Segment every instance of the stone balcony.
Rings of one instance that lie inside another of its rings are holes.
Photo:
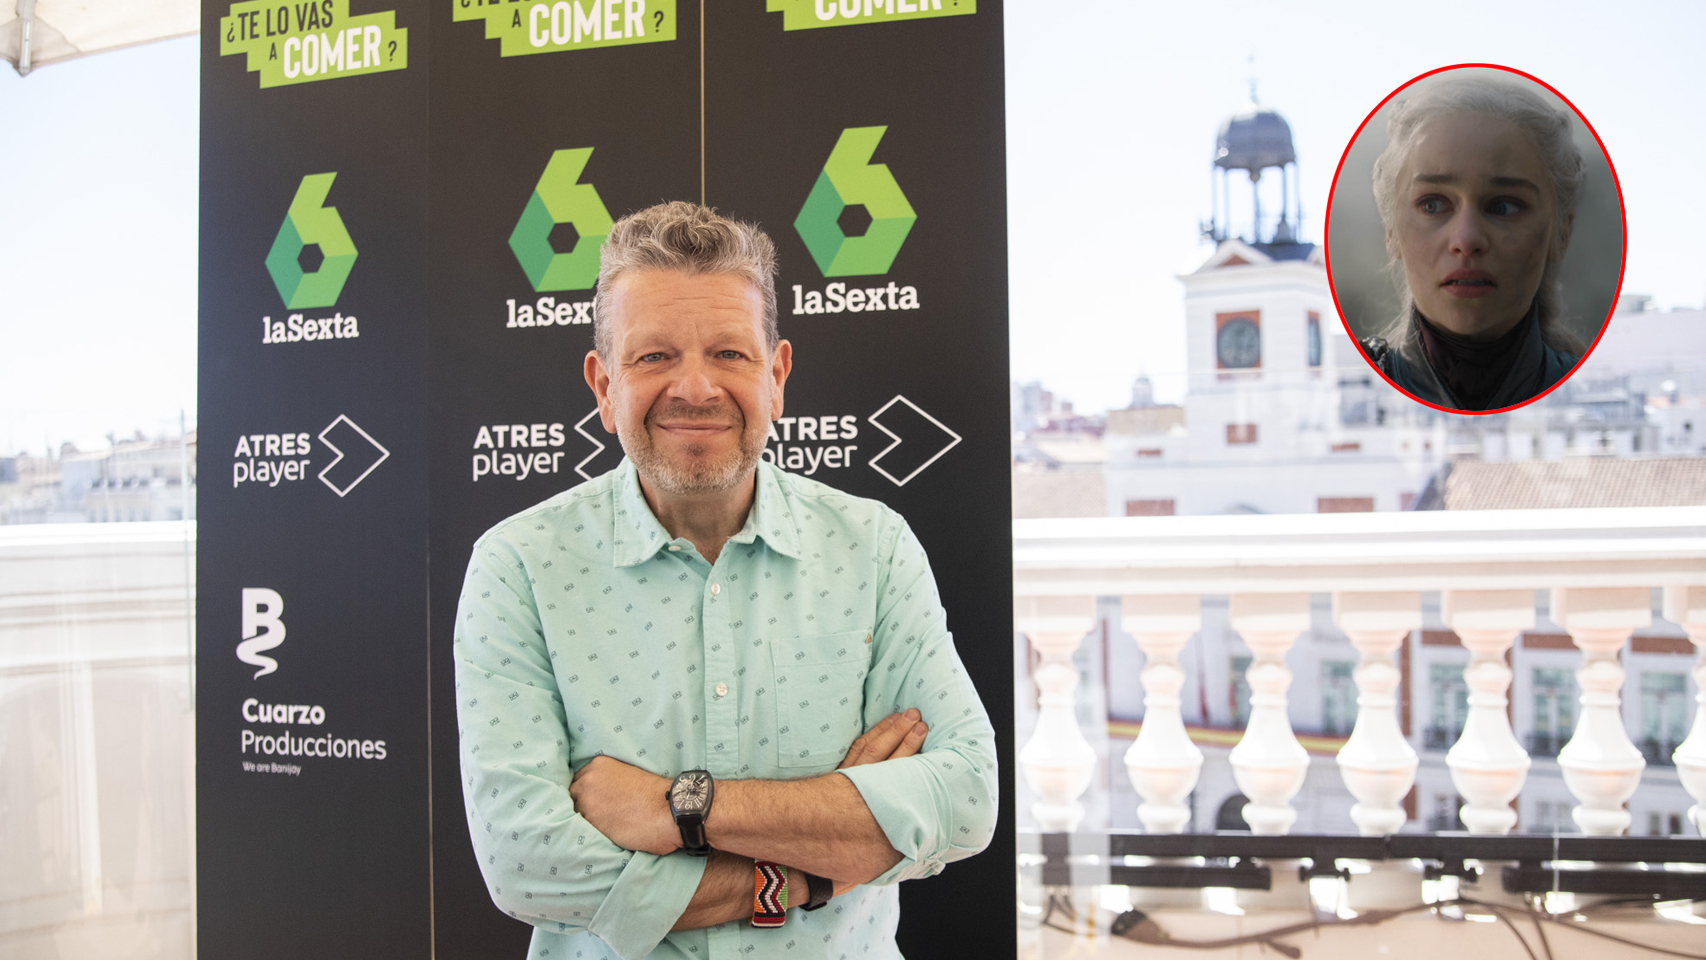
[[[1021,919],[1058,914],[1029,941],[1043,955],[1064,955],[1097,909],[1134,907],[1200,939],[1261,924],[1214,920],[1258,910],[1343,920],[1375,910],[1414,908],[1399,927],[1447,914],[1497,923],[1500,910],[1574,910],[1597,890],[1649,897],[1705,896],[1706,724],[1699,707],[1706,655],[1692,662],[1693,730],[1659,762],[1648,759],[1656,739],[1624,724],[1625,650],[1635,632],[1665,629],[1706,644],[1706,507],[1674,508],[1021,520],[1014,525],[1015,625],[1030,653],[1020,664]],[[1324,614],[1354,652],[1355,722],[1347,739],[1333,740],[1294,732],[1292,647]],[[1512,644],[1547,620],[1562,631],[1547,658],[1567,658],[1580,692],[1572,735],[1516,736],[1510,706]],[[1202,676],[1207,610],[1249,653],[1247,722],[1240,729],[1185,722],[1187,675]],[[1403,672],[1425,637],[1437,664],[1439,635],[1458,643],[1468,716],[1449,734],[1438,721],[1409,731],[1400,721]],[[1143,664],[1105,677],[1107,688],[1142,693],[1140,716],[1102,717],[1080,701],[1080,661],[1101,662],[1116,643],[1136,642]],[[1631,836],[1630,796],[1648,784],[1691,798],[1686,829],[1677,816],[1650,833],[1694,834],[1660,839]],[[1570,797],[1549,837],[1511,835],[1530,774]],[[1207,781],[1235,782],[1247,831],[1212,831],[1195,792]],[[1669,944],[1670,924],[1704,922],[1693,910],[1667,918],[1649,906],[1618,921],[1645,928],[1634,938]],[[1382,954],[1413,956],[1432,934],[1394,939],[1331,930],[1346,950],[1382,943]],[[1443,808],[1413,809],[1418,775],[1448,784],[1460,800]],[[1312,810],[1324,790],[1301,791],[1310,777],[1338,780],[1349,810]],[[1138,829],[1109,828],[1113,796],[1135,799]],[[1132,738],[1121,763],[1109,748],[1122,730]],[[1301,810],[1313,827],[1305,837],[1292,830]],[[1126,639],[1103,627],[1111,608]],[[1599,861],[1571,873],[1571,855]],[[1510,950],[1489,940],[1475,956]],[[1470,892],[1492,906],[1460,903]]]

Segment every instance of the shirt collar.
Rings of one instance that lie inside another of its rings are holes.
[[[617,567],[635,566],[650,559],[672,542],[670,535],[657,519],[646,501],[634,465],[625,458],[615,470],[614,489],[615,511],[612,562]],[[754,506],[741,530],[731,537],[729,542],[750,544],[760,537],[774,550],[796,560],[802,557],[799,528],[790,502],[780,484],[778,468],[762,461],[758,465]]]

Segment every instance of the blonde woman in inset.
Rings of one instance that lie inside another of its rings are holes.
[[[1450,75],[1427,86],[1397,106],[1388,122],[1389,143],[1373,167],[1373,189],[1402,306],[1398,315],[1382,334],[1360,340],[1370,360],[1399,386],[1419,399],[1459,411],[1488,411],[1519,405],[1551,388],[1574,368],[1584,347],[1561,325],[1558,268],[1565,254],[1584,177],[1584,162],[1571,137],[1569,111],[1552,104],[1522,80]]]

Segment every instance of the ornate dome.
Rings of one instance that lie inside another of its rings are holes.
[[[1251,101],[1224,122],[1218,135],[1214,165],[1221,168],[1249,170],[1254,174],[1267,167],[1281,167],[1296,160],[1289,124],[1278,112]]]

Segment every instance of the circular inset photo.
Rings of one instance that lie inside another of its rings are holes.
[[[1603,333],[1619,293],[1626,250],[1621,189],[1598,135],[1571,102],[1538,78],[1504,66],[1472,64],[1447,67],[1417,77],[1386,97],[1365,119],[1341,159],[1330,194],[1326,246],[1330,286],[1343,322],[1369,364],[1391,385],[1423,404],[1452,413],[1496,413],[1522,406],[1550,392],[1577,369]]]

